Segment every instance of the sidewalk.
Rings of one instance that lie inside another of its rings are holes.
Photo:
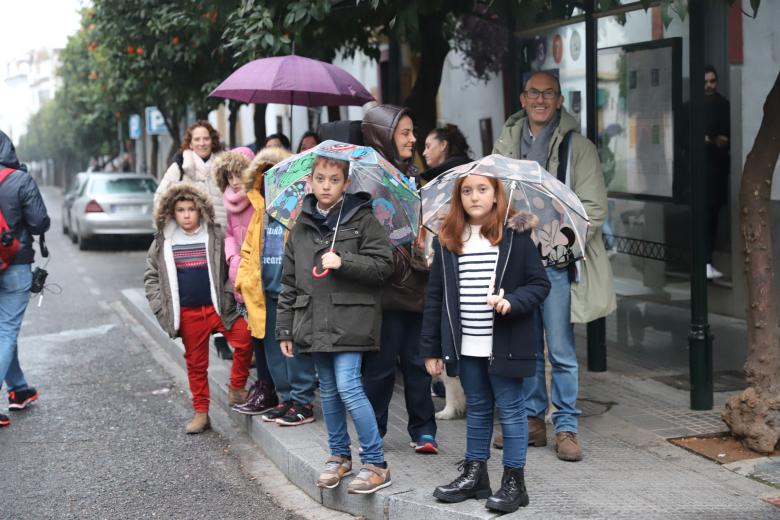
[[[698,433],[711,433],[726,430],[718,415],[726,395],[717,394],[714,411],[700,412],[688,410],[688,394],[651,379],[643,379],[611,364],[609,373],[593,374],[581,369],[580,436],[586,459],[578,464],[558,461],[551,440],[546,448],[529,448],[526,477],[531,503],[510,517],[534,519],[624,518],[629,519],[728,519],[779,518],[780,509],[766,500],[780,496],[780,461],[766,458],[750,464],[736,463],[724,467],[667,443],[667,438]],[[439,503],[431,495],[435,486],[454,479],[465,445],[465,420],[439,421],[440,455],[419,456],[409,447],[402,393],[397,385],[390,412],[390,423],[384,446],[394,485],[369,497],[347,495],[344,485],[334,490],[322,490],[313,485],[328,455],[326,434],[318,405],[316,423],[287,429],[252,418],[231,413],[255,442],[295,485],[329,508],[372,519],[464,519],[497,517],[484,508],[484,501],[471,500],[455,505]],[[171,341],[159,328],[140,289],[123,290],[126,307],[173,360],[183,366],[182,343]],[[212,354],[210,372],[213,406],[226,407],[229,365]],[[489,464],[492,487],[499,486],[501,474],[501,452],[494,450]],[[359,458],[355,444],[352,456]],[[444,406],[437,398],[437,408]]]

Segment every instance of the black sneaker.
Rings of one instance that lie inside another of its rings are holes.
[[[4,415],[5,414],[0,414],[0,428],[4,427],[9,426],[11,422],[8,416]]]
[[[9,410],[22,410],[38,398],[38,393],[36,389],[32,387],[28,387],[27,389],[9,392]]]
[[[305,404],[293,402],[293,405],[290,407],[285,415],[276,420],[276,423],[282,426],[295,426],[309,423],[314,421],[313,406],[312,404]]]
[[[281,402],[270,411],[262,415],[262,420],[266,422],[276,422],[280,418],[286,415],[288,411],[293,405],[293,400]]]

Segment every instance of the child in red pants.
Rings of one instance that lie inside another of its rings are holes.
[[[246,397],[245,385],[248,377],[252,354],[250,334],[245,321],[239,314],[228,279],[228,271],[223,248],[224,236],[220,228],[214,225],[214,210],[208,196],[195,186],[185,183],[179,183],[171,186],[159,200],[155,213],[155,223],[158,231],[148,252],[144,280],[145,293],[151,308],[162,328],[173,338],[180,336],[183,340],[190,388],[195,416],[184,428],[188,434],[201,433],[210,427],[208,412],[209,403],[208,368],[209,352],[208,343],[211,333],[221,332],[235,349],[229,384],[230,399],[237,400]]]

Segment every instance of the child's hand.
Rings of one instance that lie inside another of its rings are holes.
[[[427,372],[432,376],[437,376],[442,374],[444,367],[443,360],[439,358],[425,358],[425,367]]]
[[[338,270],[342,264],[341,257],[334,252],[330,251],[322,255],[321,261],[323,269],[329,269]]]
[[[294,357],[293,346],[293,342],[288,340],[280,340],[280,346],[282,353],[285,357],[292,358]]]
[[[511,305],[507,299],[503,298],[504,294],[504,289],[500,289],[499,293],[496,295],[492,294],[487,297],[487,304],[495,310],[498,314],[505,315],[511,312]]]

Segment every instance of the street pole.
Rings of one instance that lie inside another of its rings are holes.
[[[690,123],[689,147],[690,153],[691,203],[691,320],[689,338],[690,404],[693,410],[710,410],[713,406],[713,378],[712,337],[708,321],[708,314],[705,241],[703,237],[707,236],[707,200],[708,196],[705,175],[704,121],[703,115],[704,97],[703,80],[705,63],[704,56],[705,39],[704,16],[704,0],[692,0],[689,4],[689,24],[690,34],[689,65],[690,111],[688,115]]]
[[[597,145],[597,112],[596,103],[597,81],[597,23],[594,15],[595,5],[595,0],[585,0],[585,29],[586,91],[585,95],[586,105],[586,127],[588,139]],[[606,333],[606,318],[600,318],[587,324],[587,362],[588,370],[592,372],[605,372],[607,368]]]

